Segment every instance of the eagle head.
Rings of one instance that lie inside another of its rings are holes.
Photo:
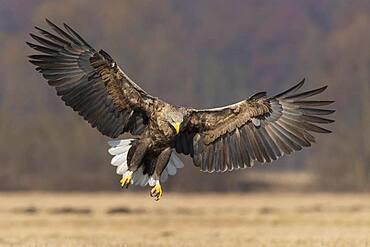
[[[184,114],[182,112],[176,111],[169,111],[167,115],[167,120],[171,127],[175,131],[176,135],[180,133],[181,129],[181,125],[183,121],[184,117]]]

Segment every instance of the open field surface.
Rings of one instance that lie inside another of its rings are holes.
[[[0,193],[0,246],[201,246],[337,246],[370,246],[370,196],[366,194],[293,194],[289,193],[227,194],[181,194],[167,193],[160,202],[154,202],[146,193],[116,193]]]

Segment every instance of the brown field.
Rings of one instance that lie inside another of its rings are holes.
[[[181,194],[167,193],[160,202],[154,202],[147,194],[119,193],[0,193],[0,246],[283,246],[370,246],[370,198],[368,194],[322,194],[312,193],[306,194],[276,193],[240,194]]]

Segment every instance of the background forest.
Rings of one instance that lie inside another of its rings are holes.
[[[32,51],[25,44],[34,25],[45,27],[44,18],[49,18],[57,23],[66,22],[77,30],[97,49],[103,49],[113,56],[127,74],[148,92],[174,104],[197,107],[219,106],[242,100],[257,91],[267,91],[273,94],[285,89],[305,77],[310,88],[326,84],[330,87],[323,97],[336,100],[334,107],[337,111],[333,117],[336,121],[332,128],[333,134],[326,136],[317,136],[318,143],[309,149],[281,159],[273,164],[225,174],[201,174],[185,156],[186,165],[175,178],[170,178],[167,187],[172,190],[193,191],[247,190],[255,188],[246,174],[260,171],[279,179],[282,172],[292,172],[293,179],[300,179],[302,174],[311,174],[315,189],[326,190],[347,190],[370,191],[370,0],[312,0],[308,1],[286,0],[282,1],[240,0],[223,1],[219,0],[139,0],[105,0],[56,1],[36,0],[0,0],[0,190],[110,190],[119,189],[118,183],[119,179],[109,161],[107,138],[100,135],[60,100],[27,60]]]

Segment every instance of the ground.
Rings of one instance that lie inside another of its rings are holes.
[[[356,246],[370,246],[370,198],[368,194],[285,193],[214,194],[182,194],[166,193],[160,202],[155,202],[147,194],[122,192],[116,193],[0,193],[0,246],[146,246],[284,246],[323,246],[327,247]]]

